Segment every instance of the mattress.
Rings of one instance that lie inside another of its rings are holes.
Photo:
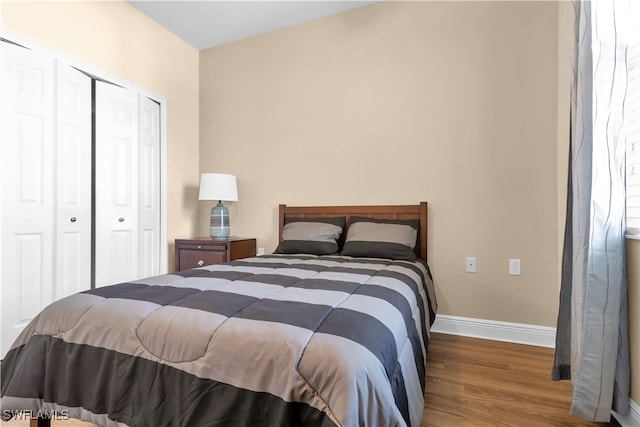
[[[45,308],[24,330],[1,363],[1,404],[5,418],[16,411],[49,411],[107,426],[419,426],[422,415],[429,330],[437,309],[432,278],[425,262],[339,256],[287,255],[267,255],[98,288],[62,299]]]

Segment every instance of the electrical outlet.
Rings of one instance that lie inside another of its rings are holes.
[[[265,249],[263,248],[257,248],[256,254],[257,256],[261,256],[265,254]]]
[[[521,260],[519,259],[509,259],[509,274],[512,275],[517,275],[517,276],[521,275]]]
[[[467,257],[466,260],[466,272],[471,273],[475,273],[477,269],[477,262],[475,257]]]

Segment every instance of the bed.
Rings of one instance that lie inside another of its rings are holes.
[[[422,415],[429,330],[438,309],[432,280],[427,263],[427,202],[415,205],[387,206],[279,207],[279,243],[276,253],[94,289],[67,297],[48,306],[25,328],[1,363],[1,403],[3,419],[29,410],[43,418],[72,417],[104,426],[419,426]]]

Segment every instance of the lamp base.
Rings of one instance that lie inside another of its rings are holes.
[[[212,239],[221,240],[225,240],[229,238],[230,231],[229,220],[229,216],[228,209],[224,206],[220,200],[217,205],[211,209],[210,222],[210,235]]]

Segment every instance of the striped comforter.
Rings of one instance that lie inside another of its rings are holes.
[[[160,426],[419,426],[422,414],[425,379],[425,360],[430,326],[435,317],[436,303],[428,267],[423,263],[333,256],[270,255],[185,271],[91,290],[57,301],[41,312],[27,327],[2,362],[1,404],[5,417],[11,410],[54,411],[101,425]]]

